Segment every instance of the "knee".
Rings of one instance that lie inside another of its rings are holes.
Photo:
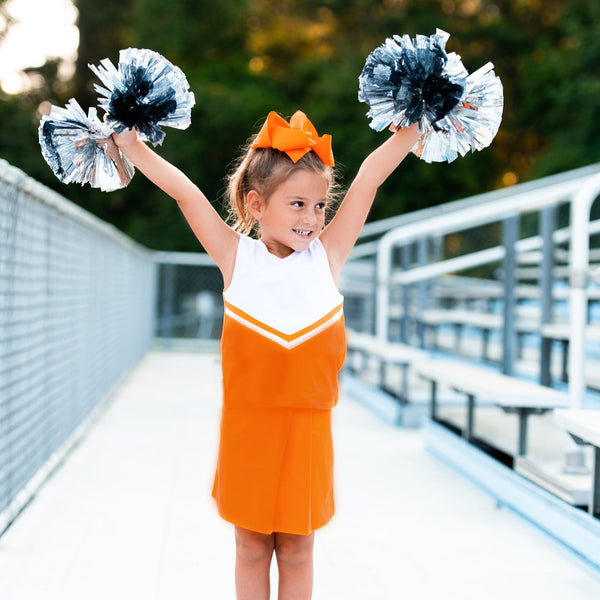
[[[235,536],[236,542],[236,551],[237,557],[247,561],[258,562],[270,559],[274,550],[274,536],[255,532],[238,528],[237,527]]]
[[[275,537],[275,550],[278,562],[290,564],[299,564],[312,560],[314,540],[314,534],[306,535],[280,534],[278,532]]]

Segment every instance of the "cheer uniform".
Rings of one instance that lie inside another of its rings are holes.
[[[338,372],[345,358],[345,336],[342,297],[333,280],[325,250],[318,238],[306,250],[281,258],[270,253],[261,241],[240,235],[232,281],[224,293],[225,311],[221,344],[224,394],[219,451],[213,493],[220,514],[224,519],[244,528],[263,533],[279,532],[307,534],[327,523],[334,514],[333,483],[333,451],[331,435],[331,410],[338,401]]]

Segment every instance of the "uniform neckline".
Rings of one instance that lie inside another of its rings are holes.
[[[284,257],[277,256],[275,253],[270,252],[266,244],[260,239],[256,240],[259,242],[262,248],[267,255],[273,259],[277,261],[286,261],[290,259],[296,255],[300,254],[298,251],[294,250],[288,255]]]

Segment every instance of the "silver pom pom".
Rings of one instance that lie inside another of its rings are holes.
[[[447,114],[443,119],[427,130],[413,150],[416,155],[427,162],[453,161],[459,156],[464,156],[469,152],[475,152],[489,146],[497,133],[501,122],[503,110],[503,88],[500,80],[493,70],[493,64],[489,62],[468,76],[463,97],[456,107]]]
[[[183,72],[159,53],[146,49],[129,48],[120,51],[117,69],[108,58],[101,61],[100,66],[88,65],[105,86],[94,84],[95,89],[100,94],[99,105],[107,112],[106,121],[117,133],[135,126],[140,138],[155,145],[162,143],[165,135],[159,126],[163,125],[179,129],[186,129],[191,124],[191,109],[195,103],[194,94],[189,91],[189,85]]]
[[[503,89],[499,78],[494,74],[492,63],[488,63],[469,76],[458,55],[444,52],[449,34],[439,29],[430,37],[419,35],[412,39],[407,35],[389,38],[369,55],[359,79],[359,99],[369,105],[370,126],[378,131],[390,126],[397,128],[406,127],[416,122],[423,135],[412,151],[426,162],[452,161],[470,151],[480,150],[490,144],[497,132],[501,121],[503,106]]]
[[[367,103],[371,109],[366,115],[372,119],[370,126],[378,131],[392,125],[396,128],[409,126],[416,122],[422,132],[441,119],[457,104],[463,93],[468,73],[455,53],[446,54],[445,47],[449,34],[439,29],[431,36],[418,35],[413,39],[406,35],[389,38],[369,55],[359,79],[359,100]]]
[[[42,117],[38,131],[39,140],[43,157],[59,180],[65,183],[88,184],[103,191],[113,191],[127,186],[134,174],[134,168],[115,145],[111,137],[112,129],[98,119],[95,108],[90,108],[87,115],[76,101],[71,99],[64,109],[53,105],[50,114]]]

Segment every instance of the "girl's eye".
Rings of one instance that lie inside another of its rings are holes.
[[[305,202],[300,200],[298,200],[292,202],[292,206],[301,208],[305,206]],[[320,202],[315,205],[316,210],[324,210],[326,206],[326,202]]]

